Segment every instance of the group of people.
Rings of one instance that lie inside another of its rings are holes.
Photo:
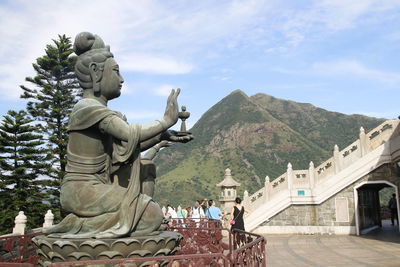
[[[204,218],[212,220],[221,220],[222,216],[225,215],[221,211],[216,205],[215,201],[211,199],[209,200],[205,199],[201,201],[197,200],[194,205],[189,207],[183,208],[179,205],[175,210],[169,203],[166,208],[164,206],[163,209],[164,217],[169,218],[183,218],[202,219]]]
[[[162,208],[163,212],[165,218],[181,218],[202,219],[215,220],[222,221],[225,217],[229,221],[232,229],[237,229],[244,230],[244,223],[243,218],[245,211],[244,207],[241,204],[242,201],[238,196],[235,200],[235,204],[229,213],[226,213],[216,206],[216,202],[213,200],[204,199],[200,201],[198,200],[195,202],[194,206],[190,206],[185,208],[179,206],[175,209],[169,204],[165,207]]]

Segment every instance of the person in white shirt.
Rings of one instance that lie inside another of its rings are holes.
[[[200,201],[196,201],[195,205],[196,206],[192,207],[192,213],[191,218],[196,219],[197,219],[198,222],[200,218],[204,218],[205,217],[204,212],[200,204]]]
[[[177,218],[177,214],[175,210],[173,209],[171,205],[168,204],[167,207],[167,217],[172,218]]]

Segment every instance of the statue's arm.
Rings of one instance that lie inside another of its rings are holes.
[[[163,133],[177,122],[178,118],[178,107],[177,98],[180,92],[180,89],[175,90],[172,90],[170,95],[167,101],[167,106],[163,118],[160,120],[155,121],[151,123],[141,125],[140,129],[139,138],[139,142],[148,141],[148,143],[142,144],[148,148],[160,142],[162,137],[161,136],[162,132]],[[129,137],[130,127],[126,122],[117,116],[111,116],[104,119],[100,122],[100,129],[105,132],[123,141],[127,141]]]
[[[154,137],[140,143],[140,147],[141,151],[144,151],[149,149],[152,150],[153,150],[153,147],[155,151],[156,149],[158,150],[154,153],[156,154],[158,152],[159,148],[157,144],[161,142],[161,134],[159,134]],[[154,158],[155,154],[153,157],[147,156],[147,152],[144,157],[150,159]],[[150,152],[150,151],[148,152],[149,154]]]
[[[170,130],[163,130],[163,126],[158,126],[158,124],[162,124],[156,122],[148,124],[142,125],[140,135],[145,135],[145,138],[142,136],[139,137],[140,146],[142,152],[157,144],[164,140],[168,141],[185,143],[190,141],[194,138],[190,134],[183,136],[176,136],[177,132]],[[116,116],[110,116],[104,119],[99,123],[99,127],[102,132],[110,135],[120,140],[124,141],[128,141],[130,132],[130,126],[124,120],[119,117],[115,115]],[[154,136],[149,137],[149,132],[159,132],[154,134]]]
[[[162,134],[164,133],[177,122],[178,118],[179,109],[178,108],[177,98],[180,92],[180,89],[172,90],[168,98],[165,112],[163,118],[152,123],[142,125],[140,135],[140,140],[143,146],[148,148],[160,142],[163,138]],[[149,142],[143,144],[143,141],[146,141],[149,140]]]
[[[172,145],[172,143],[168,141],[164,140],[155,145],[150,147],[146,153],[144,154],[143,158],[149,159],[152,160],[160,150],[163,147],[168,147]],[[141,147],[142,151],[146,150],[147,149],[143,149],[143,145],[145,144],[142,144],[148,142],[146,141],[141,143]]]
[[[115,116],[110,116],[104,119],[99,123],[99,127],[101,131],[112,136],[117,139],[124,141],[128,141],[130,132],[130,128],[131,126],[118,116],[114,115]],[[139,140],[144,147],[145,150],[158,143],[161,141],[161,136],[160,132],[165,132],[164,126],[165,127],[163,123],[159,121],[156,121],[152,123],[145,124],[140,127]]]

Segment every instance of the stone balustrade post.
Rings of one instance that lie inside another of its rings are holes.
[[[19,213],[15,218],[15,226],[13,229],[13,234],[23,235],[25,234],[25,230],[27,221],[27,217],[25,215],[23,211],[19,211]]]
[[[335,169],[335,173],[338,173],[341,169],[341,159],[339,151],[339,148],[337,144],[335,144],[333,154]]]
[[[312,191],[315,185],[315,170],[314,163],[311,161],[310,160],[309,167],[309,184],[311,191]]]
[[[288,163],[287,168],[286,176],[288,185],[289,193],[291,196],[291,191],[293,187],[293,171],[291,163]]]
[[[53,224],[54,219],[54,215],[51,210],[48,210],[44,217],[43,229],[51,227]]]
[[[270,180],[269,176],[267,176],[265,177],[264,190],[264,202],[267,202],[269,199],[269,188]]]
[[[250,203],[251,205],[249,194],[247,190],[244,191],[243,200],[243,205],[244,207],[250,209],[251,211]]]
[[[363,157],[366,153],[367,155],[367,141],[365,131],[363,127],[361,127],[360,130],[359,137],[360,141],[360,145],[361,157]]]

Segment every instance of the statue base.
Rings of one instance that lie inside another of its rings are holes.
[[[52,263],[59,262],[98,260],[129,258],[164,256],[174,254],[177,249],[182,238],[181,234],[174,232],[164,231],[159,234],[151,236],[131,237],[111,239],[68,239],[52,238],[41,235],[32,239],[40,258],[39,261],[40,266],[47,266]]]

